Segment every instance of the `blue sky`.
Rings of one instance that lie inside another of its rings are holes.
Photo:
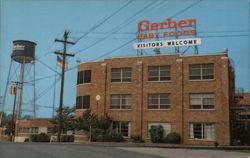
[[[250,66],[249,62],[250,58],[249,45],[249,0],[130,0],[35,0],[1,0],[1,15],[0,32],[1,36],[0,51],[0,95],[4,95],[5,87],[10,61],[10,57],[12,50],[12,41],[20,39],[33,41],[37,43],[36,52],[36,58],[40,60],[36,62],[36,79],[50,76],[52,77],[37,81],[37,95],[42,94],[45,89],[49,89],[36,103],[42,105],[38,109],[38,117],[51,117],[51,109],[42,106],[52,106],[53,102],[53,87],[48,88],[53,82],[55,73],[41,63],[42,62],[60,73],[60,69],[56,67],[56,55],[52,52],[63,48],[61,43],[54,43],[55,38],[61,38],[65,30],[70,30],[70,41],[78,41],[75,45],[68,47],[68,53],[77,53],[74,58],[68,58],[70,68],[76,66],[79,60],[84,62],[116,56],[136,55],[136,50],[132,49],[137,30],[137,24],[140,20],[147,19],[153,22],[159,22],[164,21],[168,18],[173,17],[173,20],[189,19],[194,18],[197,20],[197,27],[198,37],[202,38],[202,43],[199,47],[199,54],[208,53],[223,52],[227,47],[229,51],[229,56],[234,62],[236,73],[236,87],[241,87],[250,92]],[[64,105],[74,105],[76,93],[76,81],[77,69],[66,72],[65,85]],[[162,49],[160,53],[174,53],[174,48]],[[58,106],[59,96],[59,81],[56,90],[56,103]],[[12,103],[10,98],[5,108],[6,111],[10,111]],[[79,40],[78,39],[90,30],[88,34]],[[147,54],[153,54],[152,50],[147,50]],[[193,53],[191,49],[186,54]],[[103,23],[103,19],[108,19]]]

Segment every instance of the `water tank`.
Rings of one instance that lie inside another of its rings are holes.
[[[35,49],[36,43],[32,42],[33,41],[21,40],[17,40],[13,41],[13,51],[11,55],[11,58],[15,61],[21,63],[29,63],[33,62],[33,61],[35,57]]]

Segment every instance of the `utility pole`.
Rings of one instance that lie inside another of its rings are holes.
[[[13,141],[13,136],[15,136],[15,131],[14,133],[15,129],[14,131],[15,128],[14,128],[16,125],[15,126],[16,122],[16,116],[15,118],[16,114],[16,97],[17,91],[19,84],[23,84],[20,82],[13,81],[14,86],[12,88],[11,86],[10,93],[14,95],[14,100],[12,113],[11,128],[10,133],[11,131],[10,136],[11,134],[10,141]]]
[[[55,54],[60,55],[61,55],[63,59],[62,60],[62,64],[61,81],[61,89],[60,93],[59,110],[59,117],[58,132],[57,139],[59,143],[61,141],[61,137],[62,121],[62,114],[63,102],[64,86],[64,78],[65,68],[66,56],[70,56],[72,57],[75,55],[71,54],[67,54],[66,50],[67,48],[67,44],[71,44],[73,45],[76,43],[72,42],[66,40],[68,40],[68,36],[69,32],[67,31],[65,31],[63,40],[55,39],[55,42],[62,42],[64,44],[64,48],[63,52],[56,51]]]

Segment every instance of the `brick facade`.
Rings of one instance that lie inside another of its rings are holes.
[[[113,120],[118,121],[126,121],[130,122],[130,136],[139,135],[145,140],[149,140],[148,135],[148,127],[149,123],[167,123],[171,125],[171,132],[176,132],[180,134],[182,139],[183,144],[213,145],[216,140],[221,145],[230,145],[230,125],[229,110],[231,94],[233,92],[231,83],[232,79],[230,75],[232,71],[227,53],[222,53],[210,55],[186,55],[184,56],[176,54],[168,55],[143,56],[139,57],[129,57],[105,59],[104,61],[82,63],[78,65],[78,72],[86,70],[91,70],[91,83],[77,84],[77,96],[81,96],[90,95],[90,109],[99,116],[107,113],[112,116]],[[214,108],[209,110],[199,109],[190,109],[190,93],[214,93]],[[214,68],[214,78],[205,80],[189,80],[189,66],[192,64],[213,64]],[[190,138],[190,127],[192,123],[212,123],[214,126],[214,133],[215,137],[213,140],[197,139]],[[162,65],[170,65],[170,73],[171,79],[166,81],[148,81],[148,70],[149,66],[160,66]],[[170,94],[170,99],[171,109],[148,109],[148,100],[149,94],[160,94],[159,93]],[[131,94],[131,109],[110,109],[110,97],[114,94]],[[132,68],[132,73],[131,82],[122,82],[117,83],[111,82],[111,72],[112,68],[121,68],[128,67]],[[86,109],[76,109],[76,115],[80,117]],[[96,95],[100,95],[100,101],[96,101]]]

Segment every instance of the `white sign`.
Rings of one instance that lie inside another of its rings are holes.
[[[25,46],[23,45],[22,45],[16,44],[18,45],[14,45],[14,49],[13,47],[14,51],[17,50],[24,50]]]
[[[192,38],[188,39],[183,39],[173,40],[161,41],[145,42],[135,43],[134,45],[134,49],[142,49],[157,48],[170,47],[187,46],[200,45],[201,43],[201,39],[199,38]]]

